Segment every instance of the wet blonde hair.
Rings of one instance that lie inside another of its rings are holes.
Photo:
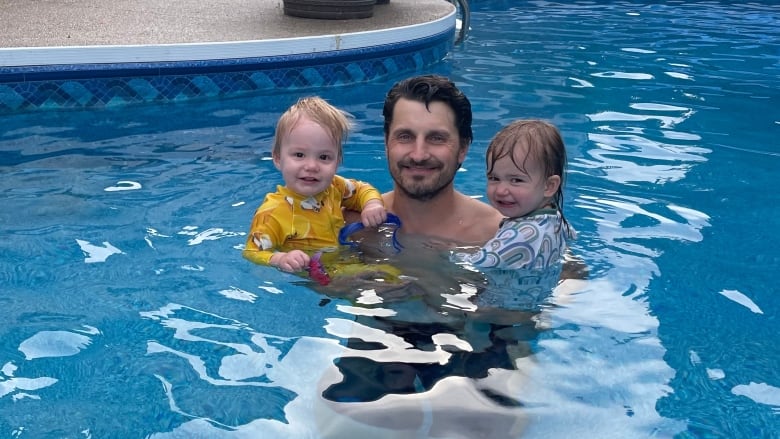
[[[276,126],[272,155],[277,158],[281,153],[281,146],[283,138],[288,134],[303,117],[307,118],[316,123],[327,131],[332,139],[338,144],[338,162],[341,163],[343,156],[343,146],[353,125],[351,120],[352,115],[335,107],[320,97],[314,96],[301,98],[281,115]]]

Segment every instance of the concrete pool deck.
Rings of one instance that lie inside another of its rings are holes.
[[[121,2],[95,2],[91,0],[9,0],[0,9],[0,114],[22,111],[104,107],[153,102],[177,102],[199,98],[216,98],[251,93],[350,85],[379,79],[406,72],[420,71],[442,60],[452,47],[457,13],[455,6],[446,0],[395,0],[373,6],[373,16],[368,18],[336,20],[298,18],[284,15],[282,0],[181,0],[166,2],[159,0],[125,0]]]
[[[451,13],[454,7],[446,0],[392,0],[387,4],[375,4],[373,18],[338,20],[324,20],[290,17],[283,13],[282,0],[182,0],[172,1],[150,0],[125,0],[121,2],[97,2],[90,0],[12,0],[5,2],[0,10],[0,48],[25,48],[181,44],[267,40],[362,32],[397,28],[434,21]]]

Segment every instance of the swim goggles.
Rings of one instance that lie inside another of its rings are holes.
[[[361,222],[356,222],[345,225],[340,231],[338,236],[339,244],[344,245],[356,246],[357,243],[348,239],[349,236],[365,228]],[[387,218],[384,224],[388,224],[396,226],[392,235],[392,247],[399,253],[403,247],[397,239],[396,235],[397,231],[401,226],[401,221],[397,216],[391,213],[387,213]]]

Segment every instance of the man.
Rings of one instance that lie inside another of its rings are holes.
[[[386,209],[400,218],[403,250],[391,263],[399,265],[408,283],[394,291],[379,283],[369,291],[381,300],[373,302],[358,301],[354,332],[347,337],[347,354],[333,361],[333,368],[320,383],[328,411],[323,420],[325,430],[354,433],[356,426],[372,426],[371,435],[386,432],[418,436],[426,429],[441,437],[518,437],[525,424],[525,415],[515,397],[523,380],[513,375],[516,357],[527,355],[526,342],[535,335],[534,323],[525,314],[516,316],[517,323],[524,323],[523,339],[517,339],[512,332],[503,336],[493,331],[505,328],[473,320],[472,310],[462,293],[478,289],[483,281],[481,274],[442,262],[442,250],[468,245],[481,246],[495,235],[503,216],[492,206],[463,194],[454,189],[454,177],[466,157],[472,138],[472,114],[470,102],[450,80],[441,76],[423,75],[400,81],[389,90],[383,108],[385,144],[389,171],[394,181],[393,190],[382,195]],[[368,235],[362,241],[363,256],[369,256],[375,247]]]
[[[465,159],[473,138],[471,104],[464,94],[447,78],[435,75],[425,75],[410,78],[396,83],[387,94],[383,109],[385,142],[389,171],[394,181],[394,190],[382,195],[387,210],[396,214],[402,220],[404,233],[428,236],[447,248],[459,245],[482,245],[495,234],[502,218],[501,214],[490,205],[462,194],[454,188],[454,177]]]

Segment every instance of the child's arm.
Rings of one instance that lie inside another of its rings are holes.
[[[348,179],[335,175],[334,182],[341,190],[343,194],[343,198],[342,205],[348,209],[361,212],[361,221],[365,227],[376,227],[384,223],[387,218],[387,212],[384,206],[381,195],[378,190],[368,183],[353,179]]]
[[[296,272],[305,269],[309,264],[310,256],[301,250],[292,250],[288,252],[275,251],[272,249],[266,250],[262,249],[262,239],[256,239],[252,232],[248,238],[243,255],[245,258],[257,264],[272,266],[284,271],[291,272]]]
[[[466,262],[476,267],[485,268],[510,269],[543,269],[559,261],[565,248],[565,239],[560,230],[561,226],[555,215],[541,215],[527,219],[520,219],[508,220],[502,225],[497,234],[475,253],[454,253],[451,258],[456,262]]]
[[[303,270],[309,263],[311,257],[301,250],[292,250],[288,252],[275,251],[271,250],[262,250],[258,245],[253,238],[252,233],[249,238],[242,254],[245,258],[257,264],[264,265],[269,265],[288,272],[295,272]]]
[[[301,250],[292,250],[288,252],[275,252],[268,262],[273,266],[283,271],[292,272],[303,271],[309,264],[310,260],[310,256]]]
[[[242,253],[243,257],[254,263],[264,265],[272,265],[271,260],[275,253],[273,250],[273,245],[270,240],[265,238],[264,232],[253,227],[250,230],[249,235],[245,244],[245,248]],[[264,245],[264,242],[269,243]]]
[[[361,213],[361,221],[365,227],[376,227],[384,223],[387,219],[387,212],[381,199],[371,199],[364,204]]]
[[[292,222],[281,220],[289,216],[288,207],[284,202],[280,203],[272,197],[267,197],[263,204],[258,208],[253,217],[243,253],[245,258],[257,264],[274,266],[286,271],[297,271],[309,264],[308,255],[301,251],[281,252],[277,251],[284,243],[285,237],[289,235],[284,229],[283,224]]]
[[[537,250],[531,236],[525,236],[521,231],[528,222],[510,220],[503,224],[495,236],[489,240],[479,249],[475,252],[457,252],[452,255],[453,262],[465,262],[480,268],[509,269],[523,269],[533,262]],[[527,239],[531,237],[531,243]]]

